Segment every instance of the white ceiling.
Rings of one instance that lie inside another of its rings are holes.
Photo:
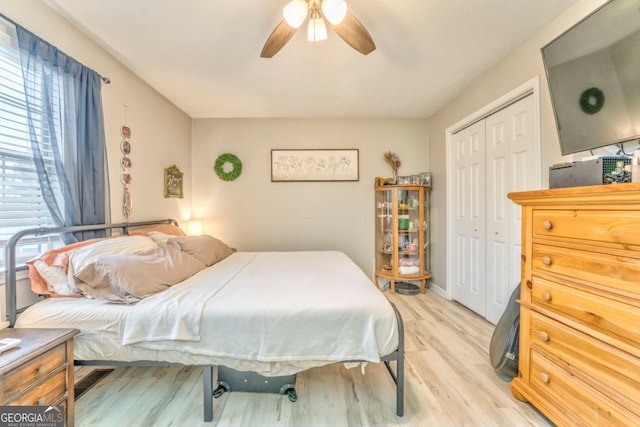
[[[329,40],[314,45],[306,41],[306,33],[304,25],[283,49],[271,59],[259,58],[262,46],[281,18],[281,10],[288,0],[108,0],[98,1],[76,0],[47,0],[54,8],[177,106],[193,118],[266,117],[352,118],[357,117],[427,117],[444,105],[474,80],[578,0],[347,0],[350,12],[366,26],[377,45],[377,50],[365,56],[352,49],[329,28]]]

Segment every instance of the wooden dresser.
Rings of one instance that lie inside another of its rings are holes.
[[[9,337],[22,339],[21,343],[16,347],[0,354],[0,405],[16,405],[20,406],[43,405],[52,406],[63,405],[66,410],[65,426],[73,427],[74,423],[73,337],[80,331],[73,329],[16,329],[8,328],[0,330],[0,339]]]
[[[522,271],[519,376],[512,381],[512,392],[517,399],[530,402],[559,426],[640,426],[640,184],[615,184],[609,185],[510,193],[509,198],[522,206]]]

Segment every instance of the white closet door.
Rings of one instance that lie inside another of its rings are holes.
[[[511,137],[508,107],[486,118],[486,160],[487,182],[486,192],[487,204],[487,219],[486,260],[487,267],[486,278],[487,288],[485,317],[495,324],[504,309],[499,307],[504,304],[503,295],[509,284],[510,256],[509,258],[510,242],[509,230],[510,202],[506,196],[511,186],[510,181],[512,173],[509,156],[509,145]]]
[[[455,196],[453,225],[454,237],[449,243],[453,248],[453,298],[495,324],[503,313],[509,298],[520,279],[520,265],[521,213],[517,206],[506,197],[509,192],[535,189],[539,185],[538,154],[534,125],[533,96],[528,96],[515,103],[498,111],[453,135],[453,154],[456,160],[454,180]]]
[[[536,188],[539,181],[537,170],[537,152],[535,148],[535,130],[533,124],[533,97],[529,96],[486,118],[487,140],[486,145],[487,167],[487,282],[486,319],[495,324],[503,313],[509,298],[520,279],[521,233],[521,209],[506,197],[509,192],[519,191]]]
[[[485,273],[485,210],[485,124],[483,120],[473,125],[468,127],[454,135],[454,140],[456,200],[454,204],[455,216],[455,229],[454,246],[454,287],[453,291],[454,299],[480,314],[484,316],[486,292]]]

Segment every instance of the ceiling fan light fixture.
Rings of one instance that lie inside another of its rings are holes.
[[[334,25],[338,25],[345,18],[347,11],[347,5],[345,0],[323,0],[321,6],[322,12],[324,16],[330,23]]]
[[[308,33],[307,35],[308,41],[313,42],[327,40],[327,31],[326,26],[324,20],[320,14],[316,13],[309,19],[308,28]]]
[[[283,9],[283,14],[284,18],[288,25],[296,29],[300,27],[304,22],[308,14],[308,6],[306,0],[291,0]]]

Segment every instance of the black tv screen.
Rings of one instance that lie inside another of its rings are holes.
[[[561,148],[562,155],[585,151],[608,145],[619,144],[640,138],[640,0],[611,0],[541,49]]]

